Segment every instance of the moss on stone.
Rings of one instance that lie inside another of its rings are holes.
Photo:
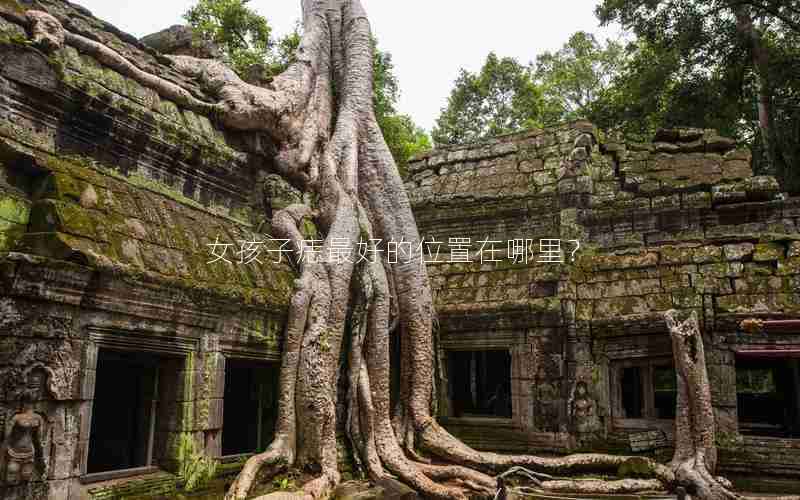
[[[25,232],[25,226],[8,222],[6,221],[0,220],[0,253],[14,250],[19,240],[21,239]]]
[[[773,242],[771,243],[760,243],[756,245],[753,260],[757,262],[772,261],[784,259],[786,248],[781,243]]]
[[[26,10],[17,0],[0,0],[0,11],[9,12],[16,14],[23,15]]]
[[[57,200],[45,199],[34,204],[31,214],[31,225],[33,232],[61,232],[96,241],[104,241],[105,238],[100,237],[97,227],[98,219],[104,215],[100,212],[87,210],[74,203],[65,202]]]
[[[620,478],[650,478],[654,477],[655,469],[653,461],[644,457],[631,457],[631,458],[622,463],[618,468],[617,475]]]
[[[209,294],[222,298],[256,306],[285,307],[291,294],[293,274],[289,268],[281,265],[268,265],[254,274],[237,269],[232,272],[216,272],[207,263],[208,256],[198,253],[198,239],[208,239],[206,235],[194,231],[207,231],[222,227],[218,222],[197,224],[194,217],[183,218],[180,211],[173,212],[169,221],[151,222],[147,229],[147,243],[138,240],[142,235],[131,231],[126,224],[126,214],[139,216],[139,208],[132,198],[140,187],[116,172],[106,171],[90,160],[83,158],[42,155],[37,163],[52,172],[41,192],[48,198],[37,203],[33,227],[43,233],[24,238],[29,250],[54,259],[67,259],[78,253],[84,255],[90,266],[114,267],[119,263],[137,266],[125,268],[125,274],[135,279],[145,278],[140,262],[126,254],[125,248],[135,247],[159,249],[152,257],[150,271],[168,275],[182,289],[205,296]],[[4,197],[2,201],[0,218],[26,223],[31,217],[27,202],[13,197]],[[161,186],[156,187],[151,182],[140,182],[149,191],[156,191],[172,200],[199,210],[199,221],[209,210]],[[94,186],[98,195],[97,210],[88,210],[76,203],[88,185]],[[245,234],[246,225],[219,214],[212,215],[234,221],[236,230],[230,233],[234,239]],[[14,227],[14,239],[4,235],[2,247],[7,250],[21,234],[21,228]],[[160,262],[161,256],[169,258],[169,262]]]
[[[27,200],[22,200],[16,197],[0,193],[0,219],[17,224],[27,224],[30,216],[30,204]]]
[[[4,31],[0,33],[0,45],[23,46],[30,46],[31,42],[23,32],[11,31]]]
[[[782,275],[800,275],[800,257],[795,257],[784,260],[778,263],[778,268],[775,274]]]
[[[197,448],[193,436],[189,433],[181,433],[178,449],[177,459],[179,467],[178,470],[178,476],[183,484],[183,489],[190,492],[200,489],[210,482],[215,477],[217,469],[217,462],[212,458],[206,456],[203,451]]]
[[[197,398],[197,422],[201,425],[206,425],[208,421],[210,412],[210,402],[216,369],[217,354],[211,352],[206,352],[203,356],[203,367],[201,376],[202,382]]]
[[[227,476],[232,475],[239,472],[243,468],[247,461],[250,455],[245,455],[233,461],[225,461],[218,464],[217,469],[217,477]]]
[[[160,472],[139,478],[134,478],[106,483],[99,486],[87,486],[89,500],[125,499],[129,500],[138,499],[142,500],[156,498],[177,498],[176,481],[173,475],[164,472]]]
[[[315,240],[320,238],[319,233],[316,226],[313,221],[309,218],[304,218],[302,222],[301,231],[302,235],[308,240]]]
[[[661,263],[672,265],[693,263],[693,249],[689,247],[675,246],[667,245],[660,248],[661,258]]]

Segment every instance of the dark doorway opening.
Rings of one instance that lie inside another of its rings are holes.
[[[159,370],[159,358],[154,355],[140,353],[118,352],[99,349],[87,465],[87,473],[118,471],[152,465],[153,451],[154,419],[157,412],[157,401]]]
[[[511,418],[512,414],[511,393],[511,356],[508,350],[491,350],[487,351],[448,351],[448,375],[452,400],[453,417],[466,417],[473,416]]]
[[[660,357],[619,362],[613,369],[612,388],[614,410],[614,416],[622,420],[631,419],[650,419],[665,420],[674,419],[677,396],[677,384],[676,373],[670,359]]]
[[[621,378],[622,400],[622,406],[624,413],[623,418],[642,418],[644,406],[642,380],[642,368],[637,366],[635,367],[628,367],[623,369]]]
[[[800,373],[798,359],[765,359],[737,356],[736,361],[737,401],[740,432],[744,434],[795,438],[800,437]]]
[[[262,451],[273,441],[275,423],[277,415],[277,397],[279,368],[276,363],[262,363],[243,360],[227,359],[225,367],[225,386],[223,414],[222,452],[223,456],[235,455]]]

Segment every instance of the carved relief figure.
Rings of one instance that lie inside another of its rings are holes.
[[[536,428],[542,432],[554,432],[558,430],[557,426],[559,419],[559,415],[558,406],[560,401],[558,388],[547,379],[546,372],[544,367],[540,367],[537,374],[537,381],[535,389],[535,403],[538,407],[538,411],[534,411]]]
[[[587,384],[583,381],[579,381],[576,385],[575,392],[575,398],[573,402],[573,417],[577,432],[582,432],[594,430],[586,427],[592,423],[594,415],[594,403],[589,396]]]
[[[595,403],[589,393],[588,386],[585,381],[578,381],[576,384],[571,410],[573,424],[579,443],[591,440],[594,433],[598,430],[599,422],[596,414]]]
[[[8,484],[14,485],[32,480],[36,467],[43,468],[43,462],[42,439],[44,435],[45,419],[34,410],[34,402],[41,399],[47,376],[46,372],[41,369],[36,369],[29,372],[26,389],[22,391],[20,398],[21,407],[11,420],[10,425],[10,430],[4,445],[5,473],[5,479]]]

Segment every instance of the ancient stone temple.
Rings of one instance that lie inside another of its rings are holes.
[[[297,192],[273,170],[273,151],[267,136],[238,133],[161,95],[71,45],[54,51],[31,41],[21,1],[0,0],[0,498],[66,500],[172,495],[187,482],[187,471],[210,466],[219,478],[237,472],[244,458],[271,442],[282,333],[296,272],[269,236],[272,212],[299,200]],[[611,137],[582,121],[457,148],[435,150],[412,163],[407,186],[423,236],[443,246],[427,260],[437,308],[438,412],[446,427],[477,449],[556,453],[594,449],[664,457],[672,446],[676,387],[665,310],[696,311],[703,326],[725,474],[800,480],[800,198],[785,195],[773,177],[752,175],[749,152],[710,130],[663,130],[648,144]],[[168,79],[197,99],[212,101],[194,82],[175,72],[163,55],[67,1],[37,0],[37,7],[48,11],[73,32],[114,49],[136,67]]]
[[[800,238],[800,198],[784,195],[773,177],[752,175],[749,152],[711,130],[682,129],[659,132],[651,144],[628,142],[604,135],[589,123],[580,122],[505,137],[466,147],[436,150],[412,164],[408,188],[422,233],[430,240],[450,242],[450,255],[429,265],[439,321],[438,355],[442,376],[439,394],[440,417],[450,430],[478,449],[514,451],[545,450],[556,452],[599,450],[669,456],[675,410],[676,386],[671,344],[663,315],[666,310],[695,311],[701,318],[722,456],[721,467],[726,474],[797,476],[800,471]],[[452,236],[470,240],[477,251],[471,261],[454,259]],[[498,393],[509,399],[509,405],[492,404]],[[486,252],[492,243],[499,253]]]

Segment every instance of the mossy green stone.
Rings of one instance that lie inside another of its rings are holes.
[[[0,192],[0,219],[19,224],[27,224],[30,216],[30,206],[29,202],[10,196],[4,196]]]
[[[617,472],[617,476],[620,478],[652,478],[654,473],[653,461],[643,457],[632,457],[620,465]]]
[[[760,243],[756,245],[753,260],[757,262],[772,261],[784,259],[786,248],[781,243]]]
[[[0,0],[0,12],[8,12],[20,15],[24,14],[26,9],[22,7],[20,3],[15,0]]]

